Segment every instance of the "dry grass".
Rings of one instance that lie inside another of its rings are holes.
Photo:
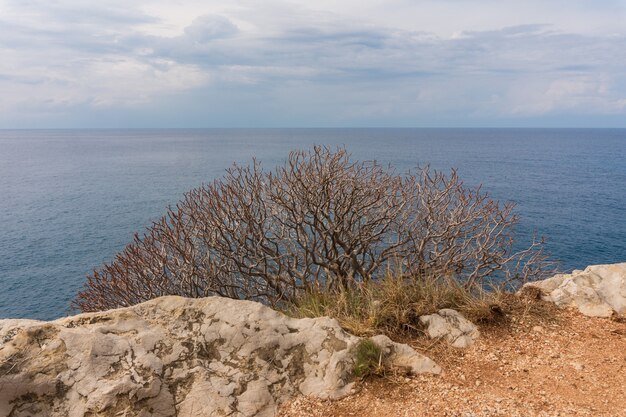
[[[296,317],[312,317],[329,316],[337,319],[344,329],[355,335],[368,336],[381,333],[397,340],[412,339],[422,334],[419,317],[426,314],[431,314],[443,308],[451,308],[459,311],[472,321],[485,326],[503,327],[511,315],[527,315],[549,317],[551,309],[535,298],[527,296],[520,297],[499,288],[493,288],[482,290],[468,289],[452,277],[436,277],[406,278],[389,274],[379,282],[372,282],[344,290],[332,292],[324,291],[306,292],[287,308],[287,314]]]

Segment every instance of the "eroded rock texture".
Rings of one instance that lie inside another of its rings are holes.
[[[426,326],[426,334],[431,338],[444,338],[451,346],[459,348],[467,348],[473,344],[480,334],[478,328],[457,311],[452,309],[441,309],[437,313],[420,317],[420,322]]]
[[[584,271],[574,271],[570,274],[560,274],[546,280],[528,283],[524,285],[523,291],[534,288],[540,290],[543,300],[551,301],[560,306],[564,307],[569,306],[578,308],[581,313],[588,316],[603,317],[609,317],[614,314],[626,314],[626,263],[604,265],[595,265],[587,267]]]
[[[324,398],[340,398],[351,391],[354,350],[360,339],[344,332],[334,320],[328,318],[308,319],[292,319],[258,303],[220,298],[189,299],[173,297],[164,297],[131,307],[99,313],[89,313],[48,322],[25,320],[0,320],[0,416],[253,416],[273,416],[279,403],[292,396],[301,394]],[[404,345],[398,345],[382,335],[372,339],[384,348],[391,365],[400,366],[413,373],[424,372],[439,373],[440,369],[434,362]]]

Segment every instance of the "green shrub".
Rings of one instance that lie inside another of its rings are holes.
[[[358,343],[355,350],[354,375],[361,378],[365,378],[371,376],[380,376],[384,375],[384,359],[382,350],[375,343],[368,339],[364,339]]]

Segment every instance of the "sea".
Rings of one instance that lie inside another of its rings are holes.
[[[547,250],[565,272],[595,264],[626,262],[626,129],[172,129],[140,130],[0,130],[0,318],[26,318],[47,320],[70,314],[69,304],[84,284],[86,275],[106,262],[112,261],[137,232],[141,232],[181,198],[184,192],[221,176],[233,163],[246,164],[254,157],[270,170],[285,160],[291,150],[311,148],[315,144],[346,147],[355,160],[373,160],[392,165],[399,173],[425,164],[445,172],[455,167],[466,185],[479,186],[499,201],[514,201],[521,219],[516,231],[520,244],[528,243],[534,234],[545,237]]]

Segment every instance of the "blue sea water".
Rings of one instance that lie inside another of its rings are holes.
[[[518,230],[521,240],[529,239],[534,230],[548,238],[547,248],[565,271],[582,268],[586,265],[626,261],[626,129],[252,129],[230,130],[208,129],[204,130],[74,130],[0,131],[0,317],[51,319],[67,314],[70,301],[83,284],[87,273],[113,258],[132,238],[133,232],[140,232],[180,198],[185,191],[220,176],[233,162],[246,163],[255,155],[268,169],[284,160],[290,150],[310,147],[314,144],[345,145],[355,158],[391,163],[400,171],[427,164],[443,171],[455,166],[467,185],[481,184],[495,199],[516,201],[521,220]]]

